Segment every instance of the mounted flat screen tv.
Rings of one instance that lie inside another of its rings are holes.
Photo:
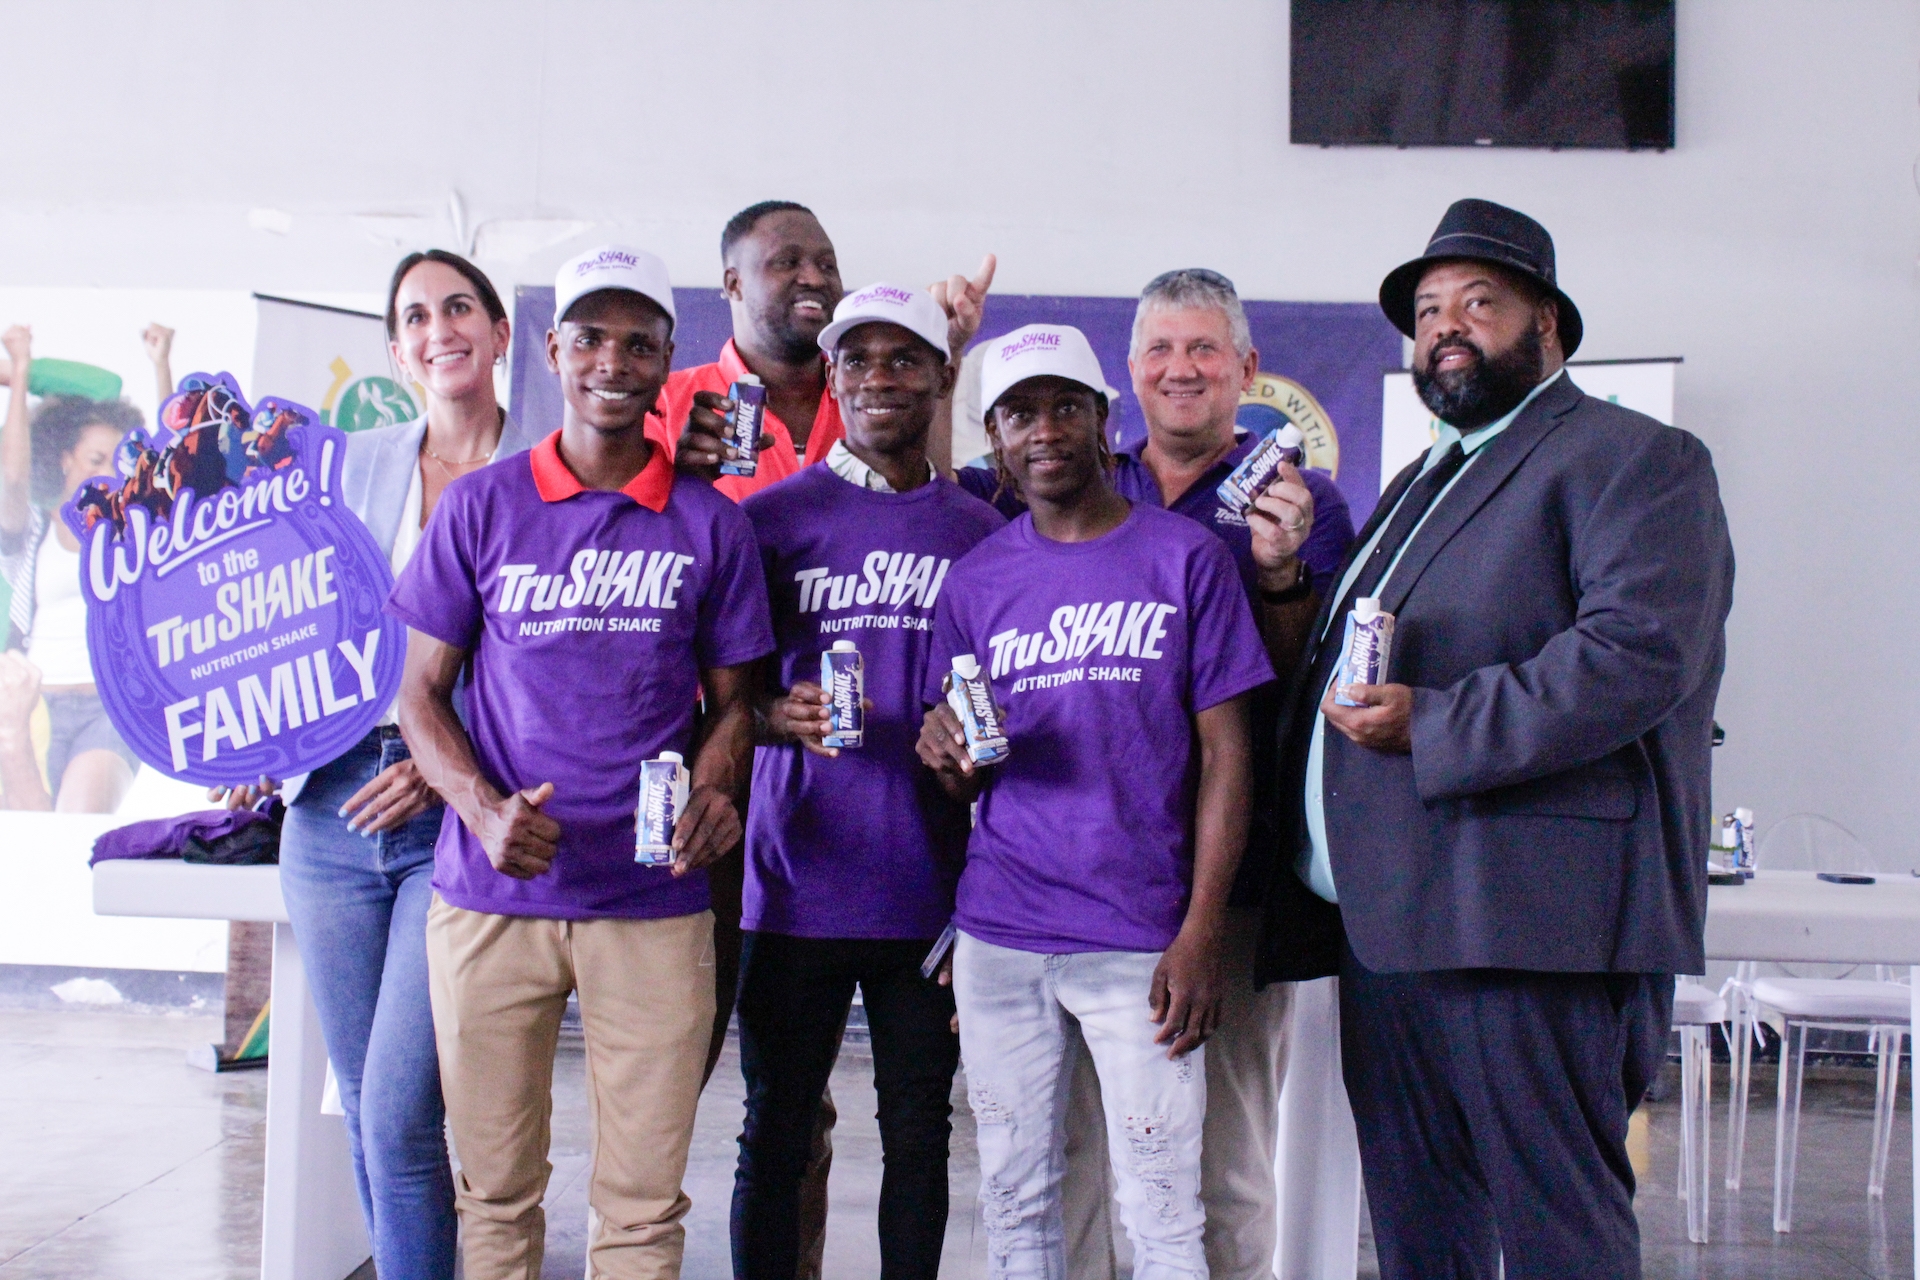
[[[1291,0],[1291,141],[1299,144],[1637,149],[1668,149],[1674,145],[1675,0]]]

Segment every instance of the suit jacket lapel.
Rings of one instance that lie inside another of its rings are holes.
[[[379,454],[369,469],[362,518],[384,552],[390,557],[397,534],[414,468],[418,466],[419,449],[427,427],[424,415],[382,441]]]
[[[1512,424],[1487,445],[1427,516],[1386,580],[1381,598],[1383,611],[1397,614],[1417,581],[1439,550],[1459,532],[1533,450],[1583,398],[1584,393],[1566,377],[1543,393]]]

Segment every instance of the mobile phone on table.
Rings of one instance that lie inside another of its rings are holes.
[[[1818,879],[1831,883],[1847,885],[1871,885],[1876,883],[1876,877],[1862,874],[1833,872],[1821,872],[1816,874]]]

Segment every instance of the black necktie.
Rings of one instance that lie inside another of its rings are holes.
[[[1376,596],[1379,587],[1404,545],[1436,499],[1465,463],[1466,455],[1457,440],[1442,456],[1437,464],[1429,468],[1410,486],[1347,594],[1343,597],[1333,615],[1337,619],[1350,610],[1357,599]]]
[[[1303,692],[1317,699],[1329,679],[1340,650],[1338,621],[1351,610],[1357,599],[1375,596],[1388,570],[1432,504],[1465,463],[1467,455],[1457,441],[1442,456],[1439,462],[1422,473],[1407,489],[1348,592],[1340,600],[1335,608],[1327,613],[1320,632],[1313,635],[1308,660],[1313,674]]]

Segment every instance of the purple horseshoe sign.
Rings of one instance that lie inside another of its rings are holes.
[[[88,644],[96,680],[109,717],[138,757],[166,774],[208,786],[307,773],[340,756],[379,721],[398,693],[404,657],[405,626],[382,612],[393,576],[372,535],[344,503],[341,486],[347,437],[304,406],[270,397],[250,408],[231,374],[190,374],[159,410],[157,431],[131,431],[116,452],[116,477],[87,480],[60,511],[81,544],[81,584],[88,607]]]

